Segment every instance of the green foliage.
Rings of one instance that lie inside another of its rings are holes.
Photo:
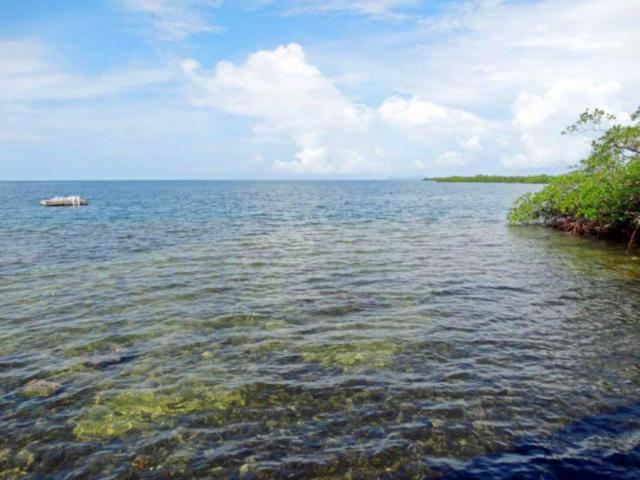
[[[585,111],[576,123],[563,133],[598,132],[599,136],[593,141],[591,154],[573,171],[555,178],[540,192],[523,196],[516,203],[508,216],[512,223],[539,223],[558,226],[567,225],[582,225],[578,231],[632,235],[640,225],[640,108],[631,117],[633,124],[627,125],[614,124],[605,129],[606,123],[615,121],[615,117],[601,110]]]
[[[554,177],[542,174],[544,175],[522,176],[493,176],[487,175],[465,176],[455,176],[424,179],[437,182],[448,183],[514,183],[537,184],[545,184],[550,182]]]

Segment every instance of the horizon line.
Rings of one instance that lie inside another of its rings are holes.
[[[230,182],[239,181],[261,181],[284,182],[309,181],[327,182],[330,181],[414,181],[423,180],[429,177],[400,177],[378,178],[287,178],[211,178],[207,179],[185,178],[164,179],[144,178],[118,179],[21,179],[0,179],[0,183],[23,182],[135,182],[139,181],[154,182],[203,182],[226,181]]]

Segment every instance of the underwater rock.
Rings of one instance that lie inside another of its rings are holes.
[[[26,395],[32,397],[36,396],[41,397],[46,397],[52,395],[62,388],[62,385],[56,382],[52,382],[40,379],[41,380],[32,380],[23,388],[22,392]]]
[[[101,355],[88,358],[83,363],[84,366],[90,368],[96,368],[100,369],[128,362],[136,358],[138,356],[131,354],[108,354],[104,355]]]
[[[11,479],[17,479],[24,478],[27,474],[35,459],[34,453],[27,449],[22,449],[15,453],[8,449],[0,450],[0,480]]]
[[[256,460],[254,456],[247,458],[245,463],[244,464],[240,466],[239,471],[240,476],[244,477],[249,475],[256,467]]]
[[[74,429],[74,434],[78,440],[106,439],[118,437],[132,430],[141,428],[146,424],[135,418],[119,416],[108,408],[99,406],[91,408],[83,419],[77,423]]]
[[[169,391],[141,389],[126,391],[105,400],[97,398],[95,405],[86,410],[77,423],[74,432],[76,438],[83,440],[115,438],[133,430],[143,430],[159,420],[185,414],[226,411],[236,406],[244,406],[246,401],[242,391],[217,387],[198,387]]]
[[[389,365],[393,361],[393,357],[397,350],[396,346],[387,342],[363,342],[363,343],[332,345],[315,345],[307,348],[302,351],[303,361],[308,362],[319,363],[326,366],[330,366],[339,367],[346,370],[358,367],[375,368],[383,368]]]
[[[219,317],[212,321],[211,325],[218,329],[237,328],[246,328],[259,327],[264,330],[269,331],[273,331],[287,326],[287,322],[282,319],[268,317],[261,315],[254,315],[250,314],[246,315],[241,314],[239,315],[227,315]]]
[[[0,450],[0,464],[4,464],[8,462],[11,457],[11,450],[7,448]]]
[[[137,470],[144,470],[148,468],[150,464],[150,458],[144,455],[139,455],[137,456],[136,456],[132,463],[133,468]]]
[[[266,317],[255,315],[226,315],[217,318],[211,323],[218,328],[249,327],[255,327],[267,321]]]

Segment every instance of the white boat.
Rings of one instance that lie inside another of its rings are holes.
[[[78,196],[70,196],[64,197],[59,196],[46,200],[39,201],[41,205],[49,207],[59,207],[68,206],[72,207],[79,206],[84,206],[89,205],[89,201]]]

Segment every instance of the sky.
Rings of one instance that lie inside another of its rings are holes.
[[[0,0],[0,180],[105,179],[379,179],[468,174],[524,174],[565,172],[589,152],[589,138],[559,134],[586,108],[604,108],[625,123],[640,104],[640,0],[23,0]]]

